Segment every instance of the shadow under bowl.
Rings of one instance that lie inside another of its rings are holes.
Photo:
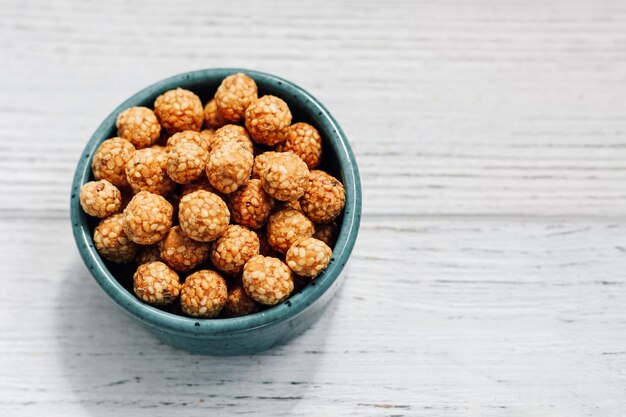
[[[345,268],[357,238],[361,213],[361,188],[357,164],[347,138],[336,121],[322,104],[303,89],[288,81],[266,73],[243,69],[225,68],[200,70],[176,75],[149,86],[132,96],[113,111],[97,129],[87,144],[78,163],[73,180],[70,212],[74,237],[81,256],[94,279],[109,297],[126,312],[162,341],[178,348],[201,354],[218,355],[235,355],[252,354],[285,342],[300,333],[317,320],[345,278]],[[94,179],[91,170],[91,162],[94,152],[103,141],[117,135],[115,123],[118,113],[132,106],[153,107],[154,99],[165,91],[179,87],[193,91],[206,103],[226,76],[238,72],[245,73],[254,79],[259,89],[259,96],[270,94],[282,98],[289,106],[293,115],[293,122],[307,122],[316,127],[323,139],[323,169],[340,179],[346,189],[346,203],[344,211],[337,220],[339,231],[331,262],[325,271],[303,289],[278,305],[248,316],[224,319],[197,319],[174,314],[146,304],[137,299],[132,291],[132,266],[112,264],[102,259],[95,249],[92,234],[99,220],[87,216],[80,207],[79,192],[83,184]]]

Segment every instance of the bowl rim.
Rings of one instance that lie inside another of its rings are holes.
[[[361,187],[358,167],[353,152],[344,132],[329,111],[312,95],[294,83],[268,73],[240,68],[210,68],[181,73],[156,82],[137,92],[114,109],[97,128],[84,148],[74,174],[70,204],[70,216],[74,238],[80,254],[91,275],[108,296],[126,312],[150,327],[176,333],[209,336],[217,336],[227,333],[244,332],[293,319],[322,296],[333,284],[343,271],[352,251],[358,234],[362,207]],[[346,204],[339,234],[333,252],[333,259],[327,268],[315,281],[315,285],[308,285],[301,291],[293,295],[287,300],[258,313],[242,317],[219,319],[206,319],[183,316],[163,311],[140,301],[111,274],[96,250],[79,201],[79,189],[90,177],[92,155],[103,140],[121,111],[137,103],[176,87],[208,78],[221,78],[241,71],[261,83],[272,83],[306,101],[305,106],[312,106],[317,113],[333,130],[334,136],[328,138],[336,152],[343,175],[346,194]]]

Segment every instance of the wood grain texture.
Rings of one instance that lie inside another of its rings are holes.
[[[0,416],[232,415],[510,416],[621,416],[626,414],[626,119],[626,4],[615,1],[517,1],[473,0],[469,2],[339,1],[323,5],[281,1],[209,2],[189,1],[0,1],[0,259],[5,296],[0,311]],[[194,68],[240,66],[276,73],[303,86],[328,106],[352,141],[361,170],[364,195],[363,225],[345,285],[325,316],[306,333],[289,344],[255,356],[223,359],[190,355],[160,344],[113,306],[88,275],[73,244],[68,216],[69,189],[75,163],[86,141],[107,113],[132,93],[164,77]]]

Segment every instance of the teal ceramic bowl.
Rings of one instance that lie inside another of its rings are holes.
[[[338,289],[345,276],[345,269],[358,234],[361,211],[361,190],[358,169],[352,150],[340,126],[323,105],[306,91],[290,82],[266,73],[242,69],[228,68],[200,70],[177,75],[151,85],[129,98],[111,113],[97,129],[87,144],[78,163],[73,181],[71,197],[71,218],[75,240],[82,259],[98,284],[113,301],[160,340],[175,347],[197,353],[213,355],[235,355],[252,354],[285,342],[300,333],[317,320]],[[324,159],[321,167],[340,179],[346,188],[346,205],[343,213],[337,221],[340,228],[332,259],[327,269],[315,280],[284,302],[261,312],[240,318],[216,319],[199,319],[186,317],[147,305],[137,299],[132,292],[132,279],[133,267],[114,265],[102,259],[94,248],[92,234],[97,222],[82,211],[79,202],[79,191],[82,185],[93,179],[90,169],[92,156],[101,142],[116,135],[115,121],[118,113],[131,106],[146,106],[152,108],[155,98],[167,90],[180,87],[194,91],[205,104],[213,94],[223,78],[235,72],[244,72],[255,80],[259,89],[259,96],[270,94],[280,97],[287,102],[292,112],[294,122],[308,122],[318,129],[323,139]]]

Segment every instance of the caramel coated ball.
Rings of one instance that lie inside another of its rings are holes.
[[[230,213],[225,202],[216,194],[203,190],[199,190],[188,194],[181,198],[179,209],[179,222],[184,235],[200,242],[209,242],[216,239],[223,234],[228,226],[230,218]]]
[[[244,265],[250,258],[259,254],[260,246],[259,238],[256,233],[242,226],[234,225],[230,225],[224,234],[220,237],[212,244],[210,254],[213,265],[216,269],[229,274],[238,274],[242,269]]]
[[[228,292],[225,280],[216,272],[208,270],[202,270],[194,273],[187,277],[181,289],[181,306],[184,313],[190,316],[205,318],[212,318],[218,315],[226,303]]]
[[[227,120],[223,119],[219,113],[215,99],[211,99],[205,106],[204,109],[204,126],[208,129],[216,129],[224,125],[229,122]]]
[[[139,266],[133,277],[133,289],[138,298],[149,304],[156,305],[165,305],[173,303],[179,296],[181,286],[179,277],[175,272],[162,262],[157,261],[144,264]]]
[[[200,131],[204,120],[204,110],[201,102],[197,95],[190,91],[181,88],[177,88],[166,92],[155,99],[154,107],[154,111],[162,127],[170,134],[187,130]]]
[[[315,170],[310,173],[306,189],[300,201],[301,208],[306,215],[315,223],[328,223],[335,219],[341,212],[345,205],[345,190],[340,181],[323,171]]]
[[[309,176],[309,171],[303,160],[295,154],[291,152],[274,154],[269,160],[266,167],[262,172],[261,179],[263,188],[269,195],[277,200],[284,201],[291,201],[299,199],[304,193],[306,188]]]
[[[246,293],[253,299],[258,302],[265,305],[275,305],[287,299],[294,289],[294,284],[291,271],[283,262],[276,258],[268,257],[257,255],[249,260],[244,267],[242,277],[242,284]]]
[[[122,201],[120,191],[112,184],[104,179],[97,181],[92,181],[85,184],[81,187],[79,198],[82,209],[90,216],[101,218],[107,217],[120,209]]]
[[[172,222],[173,208],[171,204],[162,196],[145,191],[141,191],[134,196],[128,206],[124,209],[123,216],[124,229],[128,237],[133,241],[142,245],[151,245],[163,239],[170,230]]]
[[[118,136],[127,140],[138,149],[146,148],[156,143],[160,137],[161,127],[154,112],[150,109],[145,107],[131,107],[120,113],[117,118],[116,125],[118,132]]]
[[[329,223],[321,224],[315,224],[315,232],[313,235],[313,237],[322,241],[328,245],[329,247],[333,248],[336,242],[338,234],[338,225],[334,221]]]
[[[157,261],[161,261],[160,252],[160,242],[152,245],[141,246],[140,249],[135,257],[135,264],[140,265],[147,263]]]
[[[168,234],[164,240],[160,242],[160,257],[170,267],[179,272],[186,272],[198,266],[207,260],[209,256],[209,244],[196,241],[185,236],[181,233],[180,226],[175,226],[170,229]]]
[[[207,153],[210,148],[205,136],[200,132],[190,130],[186,130],[175,134],[168,138],[167,143],[167,148],[170,149],[178,146],[184,143],[192,143],[197,145],[203,148]]]
[[[94,243],[97,250],[102,257],[114,263],[121,264],[127,263],[132,261],[136,254],[139,246],[128,238],[123,227],[123,214],[117,213],[100,221],[94,232]]]
[[[236,142],[223,142],[214,148],[210,153],[207,161],[206,172],[208,178],[211,184],[219,191],[226,194],[232,193],[250,177],[253,163],[253,155]]]
[[[227,301],[222,311],[223,315],[228,318],[246,316],[259,311],[259,305],[249,296],[246,293],[242,286],[238,284],[229,291]]]
[[[252,173],[251,177],[254,179],[260,179],[262,176],[264,171],[267,167],[269,162],[274,156],[279,153],[272,151],[267,151],[255,156],[254,160]]]
[[[163,147],[152,147],[135,151],[126,164],[126,177],[134,192],[145,191],[161,195],[165,195],[169,193],[174,189],[175,183],[167,174],[167,167],[168,153]]]
[[[261,181],[257,179],[252,179],[245,183],[234,192],[230,194],[228,199],[232,222],[245,226],[251,229],[259,229],[265,225],[275,204],[274,200],[265,192],[261,185]]]
[[[311,237],[298,240],[290,247],[286,254],[286,262],[293,272],[298,275],[313,278],[317,277],[328,265],[332,255],[332,251],[330,247],[320,240]]]
[[[94,176],[97,180],[105,179],[120,189],[126,189],[130,187],[126,177],[125,168],[126,164],[135,151],[135,147],[128,141],[119,137],[116,137],[106,140],[100,145],[94,154],[92,162],[92,169]]]
[[[284,209],[272,214],[269,219],[267,226],[267,233],[268,241],[272,247],[280,253],[285,254],[290,247],[294,243],[299,239],[312,236],[314,232],[314,228],[313,224],[302,212],[292,209]]]
[[[291,123],[292,116],[287,104],[281,99],[274,96],[266,95],[251,103],[245,111],[245,125],[255,142],[264,145],[273,146],[285,140],[287,136],[287,130]]]
[[[254,146],[247,131],[242,127],[237,125],[229,124],[220,128],[215,131],[211,145],[212,145],[211,149],[225,142],[234,142],[240,144],[245,149],[252,154],[254,151]]]
[[[184,142],[168,148],[167,172],[171,179],[180,184],[186,184],[205,176],[205,172],[207,153],[203,148],[196,144],[191,142]]]
[[[309,124],[305,123],[295,123],[288,128],[286,140],[280,143],[276,146],[276,151],[281,152],[285,152],[289,151],[293,152],[301,158],[306,164],[309,169],[314,169],[319,165],[322,154],[322,140],[317,130]]]
[[[251,103],[257,99],[257,86],[253,79],[241,73],[237,73],[229,76],[224,79],[218,88],[215,95],[215,102],[220,116],[224,119],[231,122],[238,122],[244,119],[246,109]]]

